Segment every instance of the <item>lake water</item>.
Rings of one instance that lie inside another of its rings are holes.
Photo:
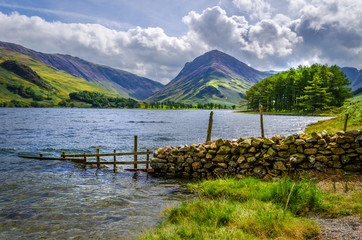
[[[182,187],[188,181],[159,178],[142,173],[133,173],[120,169],[115,174],[111,168],[98,169],[70,162],[52,161],[42,161],[18,158],[18,155],[36,155],[40,153],[51,156],[60,156],[61,152],[72,153],[95,152],[97,147],[103,152],[112,152],[114,148],[119,152],[133,151],[133,136],[138,135],[138,146],[141,151],[148,149],[153,150],[159,147],[197,143],[205,141],[208,121],[210,111],[202,110],[156,110],[96,109],[32,109],[0,108],[0,239],[131,239],[137,237],[141,232],[157,225],[162,219],[163,210],[191,197]],[[232,111],[214,111],[214,120],[212,139],[236,139],[241,137],[260,136],[259,115],[250,114],[232,113]],[[325,119],[320,117],[282,116],[264,115],[265,135],[270,136],[278,134],[289,135],[302,130],[307,124]]]

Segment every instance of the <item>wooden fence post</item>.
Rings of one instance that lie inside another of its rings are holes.
[[[150,168],[149,167],[149,152],[148,154],[149,150],[148,148],[147,150],[147,156],[146,163],[147,161],[146,165],[146,169]]]
[[[260,117],[261,131],[261,137],[265,138],[264,137],[264,132],[263,117],[263,107],[261,104],[259,108],[260,112]]]
[[[116,164],[116,155],[113,156],[114,164],[114,172],[116,172],[116,167],[117,169]],[[114,154],[116,154],[116,149],[114,149]]]
[[[134,166],[134,170],[137,170],[137,163],[136,163],[138,159],[137,153],[138,149],[138,136],[134,136],[134,163],[135,161]]]
[[[212,125],[213,123],[213,111],[211,111],[210,114],[208,127],[207,131],[207,135],[206,142],[212,141],[211,140]]]
[[[348,130],[347,129],[347,124],[349,115],[347,112],[345,115],[345,120],[343,132],[344,131]]]
[[[99,153],[100,155],[100,150],[101,149],[97,148],[97,168],[100,168],[100,156]]]

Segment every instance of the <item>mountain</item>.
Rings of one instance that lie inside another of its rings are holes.
[[[47,54],[35,51],[16,44],[4,42],[0,42],[0,46],[8,48],[20,53],[34,58],[45,64],[52,66],[60,70],[62,70],[76,77],[82,78],[90,82],[92,82],[110,91],[118,94],[124,97],[131,97],[139,100],[143,100],[150,96],[164,87],[164,85],[158,82],[124,71],[105,66],[92,63],[79,58],[68,55],[56,54]]]
[[[351,83],[348,87],[352,88],[352,91],[356,91],[357,89],[362,88],[362,69],[360,70],[357,69],[352,67],[344,67],[340,69],[346,74],[349,79]]]
[[[82,91],[99,92],[111,97],[116,97],[117,95],[93,83],[89,82],[82,78],[75,77],[63,71],[43,63],[34,58],[19,53],[7,48],[0,47],[0,106],[13,100],[21,102],[23,107],[24,106],[35,103],[38,104],[40,103],[44,106],[56,106],[61,101],[69,98],[69,93],[74,92]]]
[[[160,101],[170,101],[190,103],[202,103],[211,102],[215,104],[226,104],[231,105],[238,104],[246,90],[256,83],[256,82],[273,74],[272,72],[261,72],[250,67],[231,56],[217,50],[213,50],[198,57],[191,62],[186,63],[184,67],[176,77],[161,90],[150,97],[146,100],[151,102]]]

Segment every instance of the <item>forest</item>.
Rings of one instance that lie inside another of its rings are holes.
[[[329,67],[325,65],[314,64],[310,67],[304,66],[300,66],[296,69],[291,68],[290,70],[266,78],[254,85],[246,92],[245,97],[248,109],[253,110],[258,110],[261,104],[266,111],[291,111],[314,112],[342,106],[345,99],[352,96],[351,89],[346,87],[350,82],[344,73],[335,65]]]

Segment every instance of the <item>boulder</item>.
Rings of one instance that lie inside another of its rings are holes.
[[[297,154],[294,154],[290,156],[290,160],[291,162],[297,164],[295,163],[300,163],[304,161],[306,159],[306,155],[299,153],[295,153]]]

